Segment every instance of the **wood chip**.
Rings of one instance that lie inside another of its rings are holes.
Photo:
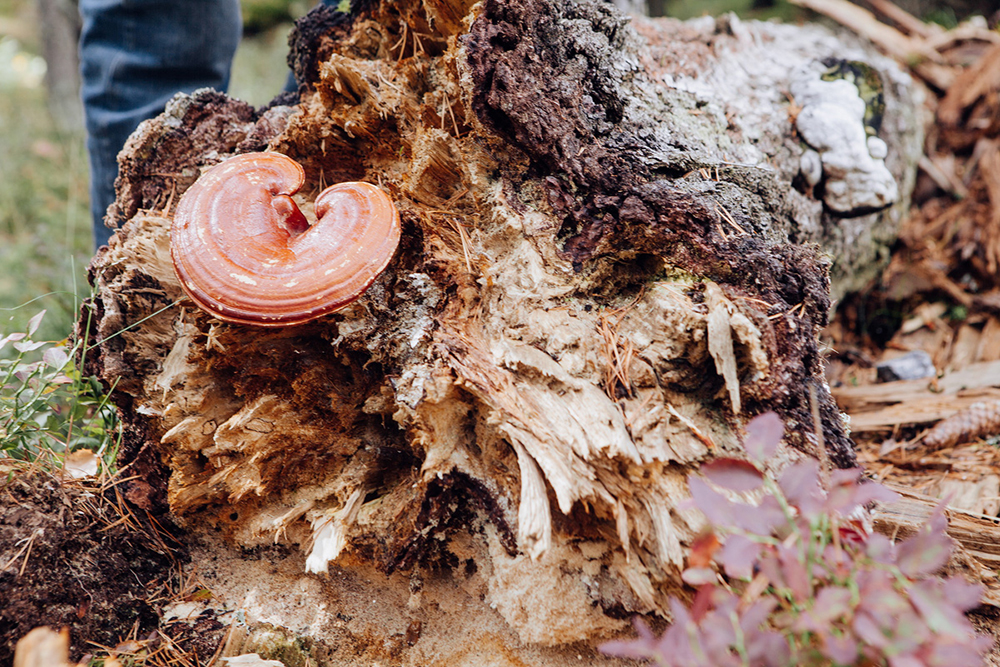
[[[936,396],[948,396],[955,395],[964,390],[972,390],[993,387],[1000,387],[1000,362],[994,361],[974,364],[933,381],[924,379],[886,383],[857,387],[840,387],[832,389],[832,393],[841,408],[850,412],[869,405],[900,403]]]
[[[941,122],[951,125],[959,125],[962,121],[963,112],[980,98],[992,90],[1000,89],[1000,44],[996,44],[974,65],[966,69],[956,77],[938,108],[938,118]]]

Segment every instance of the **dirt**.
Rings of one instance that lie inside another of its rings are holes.
[[[185,557],[185,547],[161,531],[154,531],[141,511],[124,502],[114,487],[103,488],[92,482],[66,482],[53,475],[38,471],[5,470],[0,487],[0,626],[0,664],[12,664],[15,642],[37,625],[70,628],[72,658],[96,651],[96,645],[113,646],[128,637],[145,637],[159,626],[159,596]]]

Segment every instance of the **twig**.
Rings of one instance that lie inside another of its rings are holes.
[[[919,160],[918,165],[935,183],[939,187],[947,192],[957,199],[965,199],[969,194],[968,190],[964,184],[959,180],[953,178],[943,170],[930,158],[926,155],[922,155]]]
[[[730,213],[720,204],[716,203],[715,206],[717,213],[737,230],[740,235],[747,235],[747,232],[743,228],[738,225]]]
[[[926,23],[888,0],[868,0],[873,9],[897,24],[909,33],[925,38],[933,37],[941,34],[944,30],[935,24]]]
[[[24,560],[18,574],[18,577],[22,576],[26,565],[30,556],[30,551],[35,537],[44,531],[40,528],[36,528],[28,538],[26,538],[26,544],[2,567],[0,567],[0,572],[5,570],[15,563],[20,556],[27,551],[25,555]]]
[[[712,438],[703,432],[689,419],[680,414],[669,402],[666,406],[669,412],[691,430],[694,434],[708,449],[713,450],[717,448]]]

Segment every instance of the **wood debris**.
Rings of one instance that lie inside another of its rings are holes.
[[[802,6],[827,16],[869,40],[886,53],[911,69],[913,73],[940,91],[946,91],[954,84],[965,63],[961,60],[964,51],[956,48],[960,43],[972,41],[993,44],[1000,44],[1000,34],[990,31],[984,23],[965,23],[951,31],[945,32],[923,22],[886,0],[870,3],[887,22],[883,22],[871,12],[847,0],[791,0],[792,4]]]
[[[1000,475],[1000,450],[993,439],[1000,434],[1000,35],[977,16],[950,30],[921,21],[886,0],[868,0],[869,11],[844,0],[792,0],[833,19],[876,44],[928,85],[930,119],[910,216],[902,225],[899,244],[887,269],[866,294],[845,300],[826,333],[831,349],[827,376],[840,408],[848,414],[861,462],[872,475],[904,496],[898,504],[875,513],[881,531],[902,536],[921,524],[935,504],[946,502],[950,534],[963,545],[952,565],[987,585],[987,602],[1000,605],[1000,589],[994,573],[1000,560]],[[875,365],[912,349],[929,353],[939,374],[936,378],[877,383]]]

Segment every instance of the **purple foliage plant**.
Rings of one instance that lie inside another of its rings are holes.
[[[683,580],[698,590],[689,608],[675,598],[670,601],[672,623],[658,638],[638,616],[635,621],[638,638],[605,643],[600,649],[607,654],[651,661],[661,667],[778,667],[836,665],[887,665],[891,667],[968,667],[981,665],[992,640],[977,635],[964,613],[980,604],[981,588],[958,577],[937,576],[952,551],[943,510],[939,507],[917,533],[898,543],[868,530],[864,507],[873,501],[892,502],[897,494],[862,477],[861,469],[831,471],[824,490],[818,461],[807,459],[791,465],[776,477],[763,471],[783,438],[784,426],[776,413],[768,412],[748,422],[744,444],[748,459],[719,458],[701,466],[701,475],[688,477],[693,504],[706,516],[710,528],[694,542]]]

